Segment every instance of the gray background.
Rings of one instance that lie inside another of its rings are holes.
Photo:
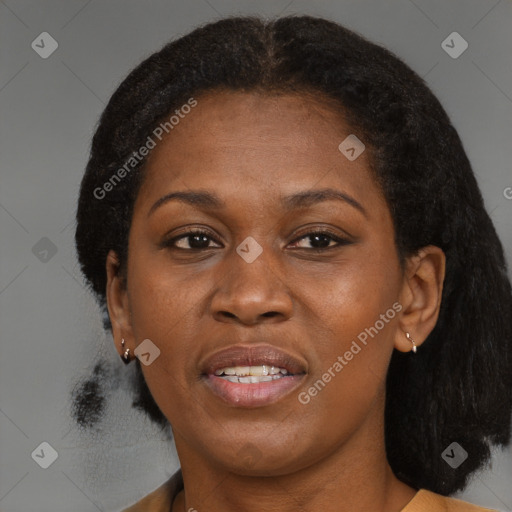
[[[110,95],[132,67],[173,37],[182,35],[198,24],[238,12],[271,15],[298,13],[316,14],[336,20],[394,51],[427,81],[446,108],[460,134],[479,181],[489,211],[504,244],[509,263],[512,259],[512,198],[511,146],[512,124],[512,3],[507,0],[445,0],[269,1],[201,0],[179,1],[59,0],[41,1],[0,0],[0,106],[1,110],[0,273],[1,358],[0,365],[0,510],[4,512],[116,511],[143,496],[168,478],[178,467],[175,451],[143,416],[132,411],[125,380],[133,368],[122,366],[110,338],[103,333],[98,308],[84,287],[75,256],[73,241],[76,200],[94,126]],[[111,388],[107,418],[98,432],[81,435],[69,418],[69,392],[76,379],[88,372],[98,357],[111,361],[118,374],[117,387]],[[494,455],[492,469],[476,476],[468,489],[457,497],[504,511],[512,510],[512,449]],[[30,455],[43,442],[49,442],[59,456],[47,470],[39,467]],[[440,45],[455,30],[470,44],[467,50],[455,60]],[[43,32],[49,32],[60,46],[45,60],[30,45]]]

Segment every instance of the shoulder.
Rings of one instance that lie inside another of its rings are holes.
[[[485,508],[457,499],[443,496],[425,489],[420,489],[414,497],[401,512],[498,512],[492,509]]]
[[[181,470],[178,470],[172,477],[161,485],[156,489],[128,508],[122,510],[122,512],[168,512],[171,508],[172,503],[175,497],[183,487],[183,483]]]

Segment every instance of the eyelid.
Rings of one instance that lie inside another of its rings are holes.
[[[337,230],[342,232],[341,234],[336,232],[334,228],[328,227],[311,227],[307,226],[299,231],[299,234],[297,234],[293,241],[294,241],[298,238],[301,238],[309,234],[316,233],[323,233],[331,235],[335,238],[342,239],[345,237],[350,241],[356,241],[357,237],[345,230],[340,228],[336,228]]]

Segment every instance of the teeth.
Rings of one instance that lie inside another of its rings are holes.
[[[265,365],[260,365],[262,366],[250,366],[249,371],[251,376],[267,376],[269,373],[269,367]]]
[[[283,378],[283,374],[278,374],[274,375],[266,375],[256,376],[252,375],[246,376],[230,376],[232,375],[224,376],[220,377],[230,382],[250,384],[253,383],[267,382],[278,379]]]
[[[221,376],[234,376],[239,377],[256,376],[260,377],[262,376],[287,375],[288,373],[287,369],[266,365],[260,365],[258,366],[244,366],[228,367],[216,370],[214,375]]]
[[[223,377],[226,381],[227,380],[231,382],[235,382],[237,383],[239,382],[239,378],[235,376],[225,376]]]

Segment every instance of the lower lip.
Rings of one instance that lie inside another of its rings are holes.
[[[305,374],[294,375],[280,378],[272,381],[256,383],[236,383],[228,381],[218,376],[208,374],[205,380],[208,387],[213,393],[231,405],[237,407],[257,407],[271,404],[276,402],[288,394],[294,389],[298,387]]]

